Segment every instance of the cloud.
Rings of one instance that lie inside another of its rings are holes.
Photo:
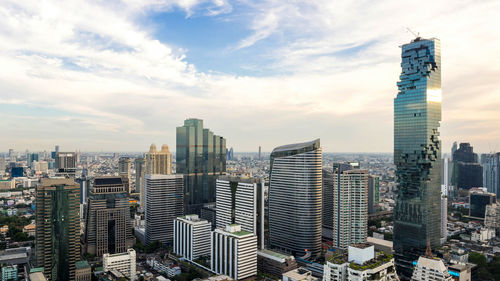
[[[253,151],[260,145],[267,151],[280,144],[321,137],[326,151],[392,151],[392,101],[397,92],[396,84],[399,74],[400,50],[398,46],[413,38],[405,29],[410,26],[426,37],[437,37],[442,40],[443,78],[443,117],[442,134],[445,148],[454,140],[471,138],[483,152],[494,143],[500,143],[499,131],[492,125],[499,122],[500,93],[497,80],[500,70],[492,61],[500,47],[500,39],[496,37],[498,1],[436,1],[404,2],[393,0],[380,1],[375,4],[367,1],[259,1],[191,0],[41,1],[28,0],[24,1],[3,1],[0,10],[0,104],[27,112],[3,114],[0,130],[12,132],[12,138],[0,138],[0,145],[5,151],[9,147],[38,149],[56,142],[67,147],[88,150],[145,150],[151,142],[168,144],[175,148],[175,128],[187,117],[203,118],[207,127],[229,139],[227,144],[239,150]],[[257,56],[242,59],[250,67],[265,70],[266,75],[256,77],[223,73],[219,71],[204,73],[188,62],[189,52],[182,48],[173,47],[155,38],[153,30],[140,24],[140,19],[152,12],[173,12],[181,9],[186,17],[216,17],[234,25],[234,18],[241,18],[249,32],[229,46],[231,54],[244,56],[249,49]],[[35,131],[40,138],[26,140]],[[11,124],[18,124],[14,131]]]

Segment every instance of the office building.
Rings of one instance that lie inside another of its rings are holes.
[[[6,163],[5,158],[1,157],[0,158],[0,176],[3,176],[5,174],[6,168]]]
[[[119,175],[127,180],[127,184],[126,188],[127,192],[131,193],[131,159],[127,157],[120,157],[118,163],[118,173]]]
[[[331,170],[326,169],[322,169],[322,238],[328,240],[332,240],[333,234],[333,174]]]
[[[196,215],[187,215],[185,216],[176,218],[174,221],[174,231],[173,252],[191,261],[203,256],[210,256],[210,246],[211,226],[210,222],[201,219]]]
[[[203,120],[197,119],[188,119],[184,121],[184,125],[176,128],[176,173],[184,175],[185,201],[186,214],[199,214],[203,204],[208,203],[215,202],[216,198],[216,180],[217,176],[224,174],[226,170],[226,141],[223,137],[215,135],[209,129],[203,128]]]
[[[165,245],[172,243],[173,237],[173,225],[174,219],[183,215],[183,175],[145,175],[145,196],[146,200],[145,213],[145,239],[147,244],[158,241]]]
[[[482,166],[478,162],[478,158],[477,154],[473,152],[473,147],[468,143],[460,143],[459,149],[454,152],[453,159],[452,184],[458,188],[463,189],[468,189],[476,187],[483,187],[483,170]]]
[[[93,179],[86,207],[85,230],[84,240],[86,253],[97,256],[101,256],[106,253],[112,254],[124,252],[133,245],[134,241],[131,231],[130,216],[129,199],[126,184],[123,177],[117,176],[109,176],[105,177],[97,177]]]
[[[203,204],[203,205],[202,209],[201,207],[200,218],[206,220],[211,223],[212,227],[212,230],[215,229],[216,225],[216,204],[214,201],[213,203],[209,203]]]
[[[59,175],[69,177],[74,177],[76,172],[76,168],[77,164],[76,159],[76,154],[73,152],[56,152],[55,159],[56,174]]]
[[[75,281],[91,281],[91,277],[92,271],[91,273],[91,268],[87,261],[77,261],[75,267]]]
[[[496,194],[498,199],[500,196],[500,153],[496,153],[492,154],[483,154],[481,157],[481,163],[483,166],[483,187],[487,188],[488,192]]]
[[[216,222],[217,228],[223,228],[227,225],[234,224],[239,224],[243,230],[250,232],[258,236],[259,243],[258,244],[259,249],[264,248],[264,180],[255,178],[248,178],[229,176],[221,176],[217,179],[216,186]]]
[[[412,281],[452,281],[452,277],[443,261],[440,258],[426,257],[423,256],[419,258],[412,275],[411,280]]]
[[[399,279],[396,273],[393,256],[382,252],[375,253],[374,246],[367,244],[355,244],[348,247],[347,253],[344,251],[338,251],[328,258],[324,266],[323,275],[323,281],[342,281],[375,280],[382,281],[399,280]]]
[[[133,281],[137,279],[136,270],[136,253],[134,249],[128,249],[125,253],[109,254],[103,254],[103,268],[104,272],[110,272],[116,270],[128,279]]]
[[[272,276],[278,279],[285,273],[298,268],[298,265],[293,255],[288,255],[266,249],[262,249],[257,252],[257,263],[258,271]]]
[[[37,163],[40,159],[39,158],[39,154],[37,153],[29,153],[27,156],[27,164],[30,165],[31,165],[32,162],[37,161]]]
[[[261,146],[259,146],[258,155],[258,160],[261,161],[262,160],[261,153]]]
[[[155,144],[151,144],[150,149],[145,158],[145,174],[157,174],[168,175],[172,174],[172,155],[169,149],[168,145],[162,145],[161,149],[162,150],[158,151]]]
[[[80,224],[79,203],[80,189],[79,185],[70,179],[42,179],[42,182],[36,188],[36,261],[37,267],[43,267],[45,276],[50,280],[54,281],[59,280],[75,280],[75,263],[79,261],[80,253]]]
[[[140,193],[140,199],[144,198],[144,189],[143,189],[145,170],[145,165],[144,158],[142,157],[138,157],[134,160],[135,176],[135,188],[134,192],[139,193]],[[141,199],[141,207],[144,207],[143,203]]]
[[[333,181],[333,247],[346,249],[350,244],[366,243],[368,223],[368,181],[369,175],[367,170],[351,169],[342,164],[334,164]]]
[[[470,203],[469,212],[469,216],[474,218],[481,219],[485,219],[486,206],[491,204],[496,203],[496,195],[492,193],[487,192],[482,189],[471,189],[469,192],[469,205]]]
[[[428,239],[433,248],[438,248],[440,243],[441,181],[441,160],[441,143],[439,139],[439,129],[441,118],[441,55],[439,39],[423,39],[419,37],[411,42],[402,46],[402,56],[400,80],[397,84],[399,92],[394,100],[394,161],[396,168],[396,179],[398,186],[395,202],[394,215],[394,243],[396,266],[398,270],[398,275],[404,280],[409,280],[413,272],[413,262],[425,251]]]
[[[211,270],[216,273],[226,275],[236,280],[240,280],[257,275],[257,236],[250,232],[242,230],[240,225],[229,225],[224,229],[216,228],[211,234]]]
[[[317,256],[321,253],[322,213],[322,152],[319,139],[308,142],[281,146],[274,149],[271,154],[270,163],[270,183],[268,199],[269,208],[269,242],[271,247],[301,256],[308,255]]]
[[[442,195],[441,198],[441,220],[440,218],[441,224],[441,244],[444,244],[447,240],[447,234],[448,236],[447,227],[448,207],[448,202],[447,197]]]
[[[372,214],[376,213],[379,201],[379,176],[369,175],[368,180],[368,214]]]

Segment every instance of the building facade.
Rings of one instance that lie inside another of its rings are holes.
[[[468,143],[460,143],[459,148],[454,152],[453,159],[452,181],[452,185],[462,189],[468,189],[476,187],[483,187],[483,169],[482,165],[478,163],[478,155],[473,152],[473,147]]]
[[[333,175],[332,171],[327,169],[323,169],[322,172],[322,237],[327,240],[331,240],[333,236]]]
[[[173,237],[173,223],[175,218],[183,215],[183,175],[145,175],[145,196],[146,200],[145,213],[145,239],[147,244],[158,241],[166,245],[172,243]]]
[[[107,272],[115,270],[122,274],[129,279],[133,281],[137,279],[136,270],[136,253],[134,249],[128,249],[125,253],[109,254],[103,254],[103,268],[104,272]]]
[[[274,149],[271,154],[270,170],[269,205],[269,246],[297,255],[317,255],[321,253],[322,213],[322,152],[319,139],[310,142],[281,146]]]
[[[398,189],[395,200],[394,217],[394,240],[395,258],[399,276],[404,280],[411,278],[413,270],[412,262],[425,252],[428,239],[433,248],[437,249],[440,243],[441,181],[441,143],[439,139],[439,129],[441,118],[441,55],[439,39],[423,39],[419,37],[411,42],[402,46],[402,53],[401,72],[397,96],[394,100],[394,159]]]
[[[106,253],[112,254],[124,252],[133,245],[134,241],[131,231],[129,201],[127,186],[122,177],[118,176],[109,176],[105,177],[97,177],[93,179],[88,200],[86,205],[85,230],[84,240],[86,253],[97,256],[101,256]]]
[[[215,202],[216,198],[216,177],[225,173],[226,169],[226,141],[223,137],[215,135],[209,129],[203,128],[203,120],[197,119],[186,119],[182,127],[177,127],[176,134],[176,173],[184,175],[185,194],[184,194],[186,213],[191,214],[199,214],[204,203],[208,203]]]
[[[55,156],[56,158],[55,159],[56,175],[58,175],[70,177],[74,177],[76,172],[77,161],[75,152],[56,152]]]
[[[216,228],[223,228],[227,225],[234,224],[239,224],[243,230],[251,232],[258,236],[259,243],[258,244],[259,249],[264,248],[264,180],[262,179],[227,176],[221,176],[217,179],[216,186]]]
[[[471,189],[469,192],[469,216],[474,218],[483,219],[485,218],[486,206],[491,204],[496,203],[496,198],[495,194],[487,192],[482,189]]]
[[[80,186],[71,179],[43,179],[41,183],[36,188],[36,266],[44,268],[44,275],[51,281],[75,280],[75,263],[79,261],[80,253],[80,210],[79,206],[80,194]]]
[[[368,214],[372,214],[376,213],[379,201],[379,176],[369,175],[368,180]]]
[[[145,162],[143,157],[138,157],[134,159],[135,179],[135,192],[140,194],[140,199],[145,198],[144,191],[144,184],[145,166]],[[140,200],[141,206],[142,207],[144,207],[144,200]]]
[[[250,232],[242,230],[240,225],[229,225],[224,229],[215,229],[211,234],[211,270],[219,274],[226,275],[236,280],[240,280],[257,275],[257,236]]]
[[[448,271],[446,266],[442,260],[438,258],[428,257],[420,257],[416,265],[411,278],[411,281],[428,281],[432,280],[439,281],[452,281],[452,277]]]
[[[483,187],[487,188],[487,192],[494,193],[497,195],[497,198],[500,197],[500,153],[495,153],[493,154],[483,154],[481,157],[481,163],[483,166]]]
[[[173,230],[174,229],[173,252],[191,261],[203,256],[210,256],[210,247],[211,225],[208,221],[199,219],[198,215],[187,215],[186,216],[175,218]]]
[[[126,181],[127,185],[127,192],[130,193],[132,192],[131,187],[131,159],[128,157],[120,157],[119,159],[118,166],[119,176],[120,176],[127,179]]]

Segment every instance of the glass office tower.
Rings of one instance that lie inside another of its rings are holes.
[[[321,253],[322,219],[322,152],[319,139],[310,142],[294,144],[277,147],[272,151],[270,161],[270,181],[268,202],[269,206],[268,218],[269,224],[269,242],[271,247],[286,251],[298,256],[309,255],[316,256]]]
[[[203,129],[203,120],[197,119],[188,119],[184,121],[184,126],[177,127],[176,136],[176,174],[184,174],[184,196],[185,202],[184,206],[186,214],[199,214],[204,203],[215,202],[216,177],[225,173],[226,169],[226,141],[223,137],[215,135],[208,129]]]
[[[402,69],[398,86],[398,94],[394,101],[394,162],[396,166],[397,182],[399,186],[394,213],[394,246],[397,270],[402,280],[408,280],[412,277],[413,262],[418,260],[419,256],[424,254],[428,241],[433,249],[437,249],[440,244],[440,207],[441,202],[440,175],[441,144],[439,138],[439,129],[441,118],[441,64],[440,43],[439,39],[423,39],[419,37],[408,44],[402,45]]]

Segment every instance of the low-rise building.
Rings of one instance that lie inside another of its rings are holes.
[[[33,236],[34,238],[35,234],[35,231],[36,225],[33,223],[30,224],[23,227],[23,232],[27,234],[29,236]]]
[[[136,253],[134,249],[128,249],[126,253],[110,254],[103,254],[103,262],[104,272],[118,271],[119,272],[131,280],[136,280]]]
[[[373,280],[386,281],[395,280],[399,280],[395,270],[394,259],[392,255],[381,252],[375,253],[374,245],[365,244],[357,244],[349,246],[347,254],[341,251],[331,256],[324,266],[323,281],[350,281]]]
[[[461,264],[456,264],[448,266],[448,271],[454,281],[472,281],[473,279],[473,273],[477,266],[473,264],[467,263],[459,263]]]
[[[182,273],[182,271],[180,267],[177,265],[173,264],[168,267],[167,268],[167,276],[171,278]]]
[[[312,272],[302,267],[284,273],[282,276],[283,281],[316,281],[319,279],[312,275]]]
[[[17,265],[2,265],[1,272],[1,280],[3,281],[18,280],[18,270]]]
[[[491,238],[495,237],[495,230],[491,228],[482,228],[479,230],[475,231],[471,233],[471,241],[476,242],[486,242],[490,240]]]
[[[262,249],[257,252],[257,257],[258,271],[267,274],[274,276],[278,278],[282,276],[286,272],[297,269],[298,265],[293,255],[288,255],[280,253],[266,249]]]
[[[418,261],[415,266],[411,280],[412,281],[451,281],[452,278],[446,266],[442,260],[436,257],[431,257],[429,256],[425,257],[421,256],[423,257],[419,257]]]
[[[75,280],[78,281],[90,281],[91,279],[91,268],[87,261],[79,261],[75,263]]]

